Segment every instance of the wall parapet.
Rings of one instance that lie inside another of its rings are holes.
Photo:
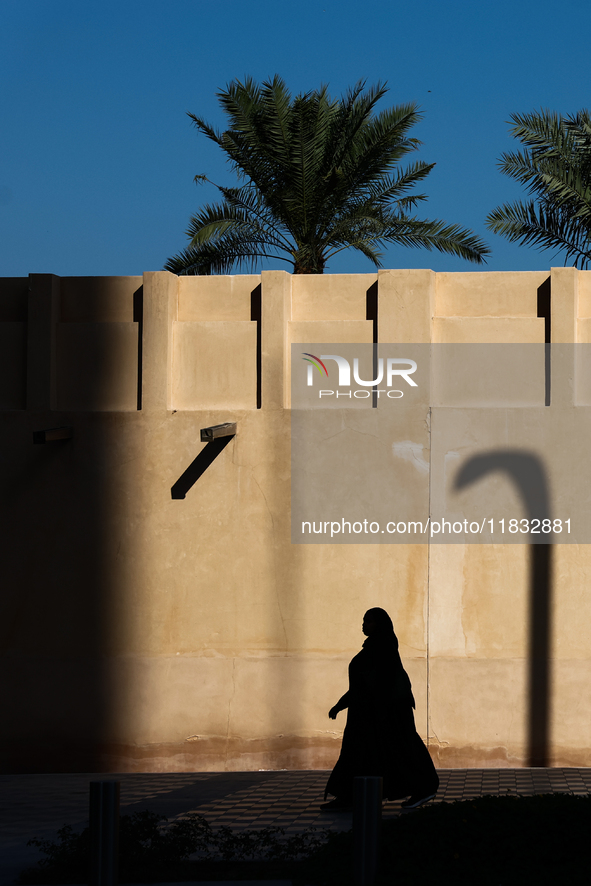
[[[435,273],[428,270],[385,270],[376,274],[292,275],[282,272],[216,277],[177,277],[167,272],[152,272],[139,277],[62,277],[34,274],[27,278],[0,279],[0,409],[39,409],[99,411],[132,411],[140,408],[184,411],[208,408],[273,409],[289,405],[290,346],[292,342],[424,342],[555,343],[591,341],[591,271],[558,268],[551,271]]]

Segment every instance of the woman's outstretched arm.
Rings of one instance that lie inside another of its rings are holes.
[[[349,705],[349,692],[346,692],[341,698],[336,705],[331,708],[328,715],[330,719],[336,719],[337,714],[341,711],[347,709]]]

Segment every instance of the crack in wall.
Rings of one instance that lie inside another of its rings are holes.
[[[431,734],[435,741],[439,747],[446,747],[450,746],[450,743],[446,741],[440,740],[437,734],[436,734],[434,730],[433,730]]]
[[[226,729],[226,736],[224,756],[224,769],[228,772],[228,751],[230,739],[230,725],[232,704],[236,691],[236,676],[235,672],[236,668],[236,660],[233,656],[232,661],[232,691],[228,703],[228,711]]]

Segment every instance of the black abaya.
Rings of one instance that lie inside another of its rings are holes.
[[[325,794],[329,792],[341,800],[348,801],[352,798],[354,776],[381,776],[383,780],[383,797],[391,800],[413,795],[427,796],[437,791],[439,780],[429,753],[415,728],[413,709],[415,705],[409,678],[402,665],[398,650],[398,641],[393,631],[374,633],[366,640],[360,653],[354,657],[349,666],[349,690],[338,703],[339,711],[348,708],[347,723],[344,732],[341,753],[328,781]]]

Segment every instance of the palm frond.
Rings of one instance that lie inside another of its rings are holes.
[[[293,260],[293,256],[288,257],[280,254],[286,250],[283,245],[274,241],[273,234],[264,228],[240,219],[216,221],[198,230],[187,249],[167,261],[165,269],[180,275],[219,274],[229,273],[232,267],[236,264],[240,267],[254,268],[258,258],[274,258],[288,262]]]
[[[498,207],[487,216],[486,223],[490,230],[520,244],[563,252],[567,261],[574,259],[575,266],[587,267],[591,260],[591,119],[588,111],[584,109],[574,116],[564,117],[546,110],[523,115],[512,115],[512,134],[526,146],[527,151],[503,153],[498,166],[503,173],[520,182],[532,197],[532,201],[505,204]]]
[[[490,254],[490,250],[482,240],[471,232],[456,225],[449,225],[440,220],[427,221],[401,216],[392,220],[384,237],[386,241],[404,244],[408,246],[421,247],[431,250],[435,249],[441,252],[461,257],[479,264],[483,263],[486,255]]]
[[[487,226],[491,231],[506,237],[509,241],[528,246],[534,246],[540,249],[552,249],[558,252],[564,251],[566,260],[574,259],[574,266],[583,269],[591,263],[591,228],[582,224],[580,219],[562,210],[545,202],[536,205],[534,201],[525,204],[520,202],[505,205],[494,210],[487,218]]]
[[[415,219],[407,215],[426,195],[413,191],[427,176],[434,165],[416,161],[404,169],[398,164],[405,155],[416,150],[420,142],[409,133],[421,117],[415,104],[409,103],[376,112],[376,106],[388,90],[383,82],[368,88],[361,80],[340,99],[331,99],[326,86],[292,97],[283,80],[277,76],[259,85],[250,78],[232,81],[217,95],[229,123],[222,133],[194,114],[189,115],[198,130],[221,147],[240,182],[238,187],[217,186],[223,201],[205,207],[191,219],[188,232],[190,248],[169,260],[167,269],[178,268],[180,273],[220,273],[247,261],[249,237],[254,260],[271,254],[293,263],[295,272],[322,272],[328,257],[345,248],[357,249],[379,267],[382,246],[389,241],[440,249],[480,262],[488,251],[484,244],[458,226]]]

